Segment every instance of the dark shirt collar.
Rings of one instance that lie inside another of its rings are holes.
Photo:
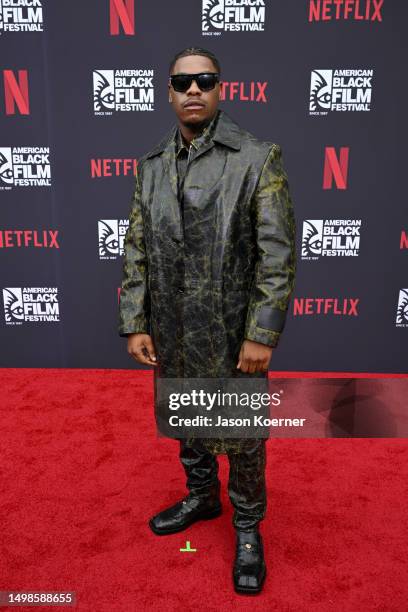
[[[190,144],[197,150],[204,144],[210,140],[214,132],[217,120],[219,113],[218,109],[210,122],[200,133],[194,137]],[[176,149],[176,158],[180,152],[184,147],[188,152],[188,146],[184,143],[181,132],[179,126],[176,131],[175,137]]]

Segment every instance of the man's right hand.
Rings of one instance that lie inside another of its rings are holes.
[[[129,354],[137,361],[142,364],[147,365],[157,366],[154,344],[150,335],[143,333],[134,333],[128,335],[127,349]]]

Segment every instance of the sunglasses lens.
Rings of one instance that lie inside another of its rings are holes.
[[[214,88],[217,81],[216,75],[210,74],[201,74],[201,75],[197,77],[197,83],[200,90],[204,91],[208,91]]]
[[[201,91],[209,91],[214,88],[216,83],[218,80],[218,76],[213,74],[208,73],[202,73],[196,76],[196,82],[198,86]],[[189,75],[172,75],[171,78],[171,82],[173,87],[175,91],[180,92],[186,92],[192,84],[193,77]]]
[[[171,80],[174,90],[180,92],[185,92],[190,87],[192,80],[188,75],[176,75],[171,77]]]

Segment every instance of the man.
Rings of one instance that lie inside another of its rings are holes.
[[[153,366],[155,387],[161,378],[267,378],[268,364],[284,326],[295,277],[295,219],[279,145],[258,139],[240,126],[218,107],[220,99],[220,66],[216,57],[207,50],[191,47],[179,52],[170,64],[169,99],[178,120],[158,145],[140,159],[125,246],[119,314],[119,335],[128,337],[128,352],[141,364]],[[234,510],[233,522],[236,532],[236,552],[233,570],[234,588],[239,593],[256,593],[262,589],[266,571],[259,525],[266,511],[265,468],[265,439],[196,439],[180,439],[180,458],[186,474],[189,494],[169,508],[152,517],[149,523],[154,534],[162,535],[182,531],[197,520],[214,518],[221,513],[217,454],[228,454],[230,468],[228,491]]]

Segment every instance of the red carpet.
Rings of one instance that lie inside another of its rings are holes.
[[[402,611],[407,609],[408,584],[407,554],[408,534],[408,448],[406,439],[285,439],[268,440],[268,512],[262,524],[268,573],[263,594],[253,597],[234,594],[231,576],[235,540],[231,521],[232,511],[225,489],[227,473],[226,457],[220,458],[225,513],[214,521],[198,523],[183,533],[165,537],[153,536],[146,523],[149,517],[186,493],[177,442],[156,437],[152,406],[151,371],[123,370],[2,369],[1,374],[1,430],[2,464],[0,590],[76,591],[78,603],[76,610],[98,612],[205,610],[215,612],[223,610],[334,611]],[[181,553],[187,539],[198,552]],[[52,607],[30,607],[31,610],[56,610]]]

